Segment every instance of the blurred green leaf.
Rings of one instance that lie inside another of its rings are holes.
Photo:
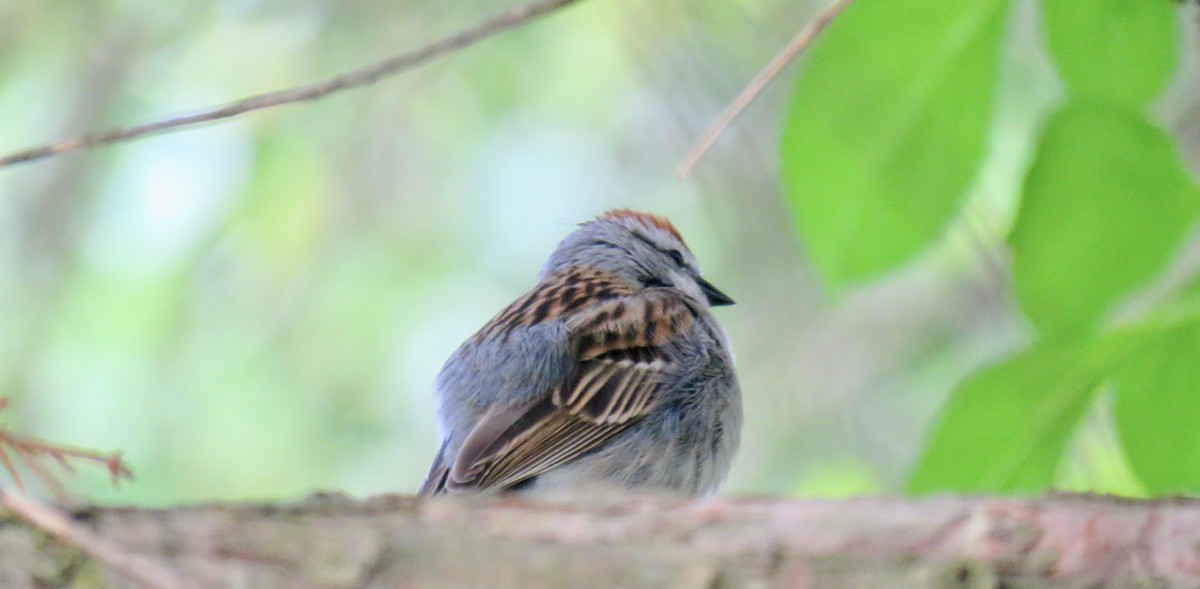
[[[305,141],[262,141],[258,147],[255,174],[242,201],[240,215],[235,221],[247,230],[240,236],[247,240],[248,252],[257,256],[264,264],[282,270],[307,261],[310,250],[322,236],[331,207],[326,198],[332,191],[328,183],[328,168],[315,147]]]
[[[1010,238],[1013,249],[1013,268],[1016,293],[1025,312],[1045,336],[1071,332],[1092,326],[1116,300],[1145,282],[1164,266],[1195,218],[1200,199],[1168,135],[1131,110],[1113,106],[1070,104],[1053,115],[1045,128],[1038,153],[1025,182],[1023,201]]]
[[[873,468],[867,462],[829,457],[827,462],[822,462],[805,471],[796,488],[795,495],[799,497],[812,498],[845,498],[879,493],[883,491],[883,486]]]
[[[1200,490],[1200,429],[1196,424],[1200,417],[1200,321],[1191,321],[1169,332],[1149,346],[1133,355],[1117,376],[1118,386],[1115,408],[1116,423],[1129,464],[1151,493],[1195,492]]]
[[[860,2],[847,9],[814,46],[795,93],[783,136],[781,159],[783,184],[810,254],[832,289],[873,276],[908,260],[937,237],[959,207],[960,199],[979,167],[993,107],[1000,40],[1009,3],[1005,0],[916,0],[905,2]]]
[[[1042,0],[1048,45],[1062,78],[1071,94],[1081,97],[1102,98],[1133,104],[1145,103],[1162,91],[1175,67],[1179,45],[1179,31],[1176,23],[1178,8],[1167,1],[1141,0]]]
[[[1113,333],[1100,339],[1044,342],[971,377],[953,394],[907,487],[910,493],[922,494],[942,491],[1032,493],[1043,489],[1052,482],[1068,441],[1098,387],[1120,361],[1161,334],[1166,327],[1150,325]]]
[[[1035,348],[988,369],[967,381],[952,397],[936,430],[909,483],[909,492],[919,494],[948,491],[1036,492],[1050,483],[1069,435],[1080,418],[1098,382],[1098,374],[1082,374],[1075,367],[1083,362],[1087,350],[1064,346]]]

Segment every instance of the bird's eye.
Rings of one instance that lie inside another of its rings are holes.
[[[676,264],[682,267],[686,265],[682,253],[678,250],[669,250],[668,254]]]
[[[643,287],[649,288],[656,287],[670,287],[674,286],[670,282],[657,277],[644,277],[640,281]]]

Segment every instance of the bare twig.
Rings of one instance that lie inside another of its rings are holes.
[[[163,563],[145,557],[130,554],[111,543],[104,541],[56,510],[19,494],[0,488],[0,504],[13,514],[63,543],[75,548],[142,586],[151,589],[191,589],[198,585],[183,578],[176,572]]]
[[[132,478],[132,474],[123,461],[120,452],[105,453],[51,443],[15,434],[4,427],[0,425],[0,472],[8,472],[19,489],[24,489],[24,484],[17,468],[8,452],[12,452],[28,468],[43,485],[62,501],[68,500],[68,494],[62,484],[43,464],[45,459],[52,459],[69,474],[75,473],[69,461],[76,460],[101,464],[106,468],[115,486],[121,479]],[[7,405],[7,399],[0,396],[0,411]]]
[[[730,103],[719,117],[710,125],[690,149],[676,169],[676,176],[681,179],[685,178],[727,128],[761,93],[782,70],[811,44],[826,27],[855,0],[833,0],[830,4],[805,25],[768,63],[747,85],[737,97]]]
[[[318,99],[339,91],[369,85],[381,79],[423,64],[443,55],[469,46],[501,32],[519,26],[536,18],[580,0],[539,0],[501,13],[468,28],[411,51],[397,55],[371,65],[317,82],[256,95],[190,114],[109,131],[89,134],[15,152],[0,158],[0,168],[36,160],[64,153],[133,139],[170,130],[226,119],[250,112],[287,104]]]

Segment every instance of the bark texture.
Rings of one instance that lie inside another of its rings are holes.
[[[647,497],[597,498],[567,502],[533,502],[511,498],[432,499],[391,496],[360,501],[324,495],[293,505],[204,505],[161,510],[102,507],[76,509],[71,515],[107,542],[136,557],[159,560],[199,587],[308,588],[394,587],[417,588],[666,588],[670,589],[759,588],[853,588],[1200,587],[1200,502],[1188,500],[1132,501],[1105,497],[1061,495],[1029,500],[949,497],[918,500],[874,498],[839,501],[741,499],[689,501]],[[0,587],[133,587],[128,580],[10,515],[0,511]]]

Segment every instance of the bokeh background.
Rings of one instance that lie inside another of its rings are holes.
[[[0,394],[12,400],[0,420],[16,431],[91,448],[123,450],[137,478],[112,490],[101,472],[82,471],[70,488],[101,501],[153,505],[220,499],[295,499],[322,489],[361,495],[416,490],[437,443],[431,384],[445,357],[497,310],[530,287],[543,258],[575,224],[616,206],[665,214],[682,230],[712,280],[740,304],[716,311],[734,342],[747,411],[743,448],[723,493],[834,497],[901,490],[941,402],[965,374],[1027,341],[1031,334],[1011,300],[1002,239],[1034,127],[1061,91],[1044,54],[1032,3],[1018,1],[1005,51],[991,154],[974,188],[968,230],[884,280],[830,297],[810,267],[778,184],[776,145],[794,66],[739,120],[687,181],[675,180],[672,169],[702,129],[823,2],[804,0],[592,0],[371,87],[210,126],[0,170]],[[58,0],[0,2],[0,151],[173,114],[353,69],[462,28],[517,2],[381,0]],[[1061,478],[1066,488],[1139,492],[1113,442],[1110,420],[1101,405],[1078,436]],[[1196,171],[1199,68],[1195,25],[1191,23],[1177,83],[1154,107],[1159,121],[1176,134]]]

